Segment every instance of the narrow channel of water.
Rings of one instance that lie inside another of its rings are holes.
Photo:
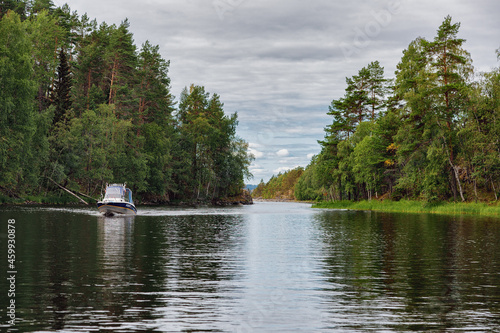
[[[123,218],[103,218],[92,208],[0,207],[0,310],[0,327],[2,331],[21,332],[361,332],[385,332],[458,331],[491,332],[500,328],[500,219],[473,217],[316,210],[305,204],[289,203],[258,203],[252,206],[221,208],[156,208],[140,207],[138,216]],[[15,219],[16,265],[15,297],[8,296],[8,221]],[[8,327],[8,305],[15,299],[15,326]]]

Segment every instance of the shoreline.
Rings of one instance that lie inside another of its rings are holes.
[[[66,193],[62,194],[50,193],[50,195],[29,195],[13,197],[6,196],[0,192],[0,207],[4,205],[17,206],[49,205],[56,206],[78,206],[87,207],[94,206],[100,200],[84,194],[77,192],[80,195],[85,197],[85,201],[75,194],[69,195]],[[190,206],[202,206],[207,205],[220,206],[243,205],[249,205],[253,204],[253,199],[248,191],[242,189],[241,193],[235,196],[221,198],[207,199],[187,199],[165,200],[165,198],[146,194],[137,196],[134,201],[136,205],[157,206],[171,206],[175,207]]]
[[[271,199],[257,198],[253,198],[253,202],[266,202],[285,203],[304,203],[313,205],[317,203],[316,201],[305,200],[287,199]]]
[[[370,201],[361,201],[357,202],[349,201],[321,202],[313,204],[312,208],[325,209],[338,209],[362,211],[372,211],[398,213],[421,213],[455,215],[473,215],[495,217],[500,217],[500,208],[499,203],[495,202],[490,204],[482,202],[443,202],[434,204],[430,204],[426,202],[410,200],[393,201],[387,200],[381,201],[374,200]]]
[[[257,198],[253,198],[253,201],[256,202],[299,202],[299,201],[291,199],[271,199]]]
[[[187,200],[183,200],[168,202],[136,201],[135,204],[139,206],[150,206],[181,207],[187,207],[208,206],[221,207],[235,205],[251,205],[254,203],[252,199],[242,198],[221,198],[223,199],[205,200],[195,200],[191,201]],[[51,200],[50,198],[42,197],[34,200],[30,199],[13,200],[8,202],[0,202],[0,207],[5,206],[29,207],[30,206],[63,206],[86,207],[96,206],[97,202],[90,202],[86,205],[76,200]]]

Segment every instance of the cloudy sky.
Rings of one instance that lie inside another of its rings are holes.
[[[73,0],[63,1],[55,0],[56,5],[68,4],[72,10],[103,22],[119,24],[128,17],[137,47],[147,40],[160,47],[163,57],[171,61],[170,76],[173,93],[178,98],[182,89],[192,83],[205,86],[207,92],[220,94],[226,113],[238,112],[239,120],[238,135],[248,142],[256,158],[251,168],[255,178],[248,183],[258,183],[261,179],[268,180],[271,175],[298,166],[307,166],[311,157],[320,150],[317,140],[323,139],[323,129],[331,122],[326,113],[331,100],[342,96],[345,88],[345,78],[357,74],[358,70],[377,59],[385,69],[386,77],[392,77],[403,50],[417,37],[432,39],[445,16],[450,14],[455,22],[461,22],[460,37],[467,39],[465,46],[472,56],[477,71],[488,71],[499,65],[494,51],[500,47],[500,0],[308,0]]]

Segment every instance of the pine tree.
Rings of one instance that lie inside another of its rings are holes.
[[[328,114],[333,116],[333,124],[327,128],[328,137],[331,139],[341,140],[353,134],[357,125],[368,119],[375,120],[378,113],[385,105],[384,97],[387,93],[387,89],[386,85],[387,81],[384,77],[384,70],[378,61],[370,63],[367,67],[363,67],[358,74],[346,79],[347,88],[346,86],[344,97],[332,101]]]
[[[137,95],[139,99],[138,113],[136,122],[138,125],[153,122],[166,126],[172,123],[172,115],[174,102],[170,90],[170,79],[168,76],[169,61],[166,61],[161,57],[158,46],[152,46],[149,41],[146,41],[143,46],[138,59],[138,71],[137,69],[138,82]]]
[[[470,55],[462,46],[465,40],[457,37],[458,31],[460,27],[460,23],[451,24],[452,16],[447,16],[442,24],[439,28],[434,41],[426,44],[426,51],[429,57],[432,74],[435,78],[433,88],[431,92],[436,98],[436,103],[434,107],[437,112],[438,124],[442,138],[451,171],[454,177],[451,187],[455,196],[457,185],[462,201],[465,201],[459,175],[459,169],[455,162],[456,138],[457,129],[454,123],[458,120],[463,117],[468,99],[467,94],[467,81],[473,70],[471,63]],[[445,123],[445,127],[440,124]]]
[[[433,93],[440,98],[437,103],[436,108],[440,116],[446,123],[447,128],[451,131],[452,127],[453,118],[458,115],[462,106],[467,81],[473,70],[471,63],[470,54],[461,47],[466,40],[457,37],[458,31],[460,27],[460,23],[451,24],[452,16],[447,16],[442,24],[439,28],[436,36],[433,42],[426,43],[426,51],[430,61],[430,65],[436,81],[434,85]]]
[[[75,38],[76,43],[74,52],[76,53],[76,61],[72,67],[74,80],[73,91],[73,106],[75,109],[75,113],[78,117],[86,110],[91,109],[95,110],[99,104],[107,103],[108,99],[108,95],[104,92],[108,89],[109,84],[106,74],[105,51],[108,47],[112,28],[103,22],[98,28],[96,20],[90,21],[85,14],[76,25],[77,35]]]
[[[137,59],[136,48],[134,44],[132,35],[129,31],[129,22],[125,20],[116,29],[113,25],[109,40],[109,44],[106,50],[105,57],[105,63],[107,67],[106,79],[109,80],[106,85],[108,93],[108,105],[115,104],[118,114],[126,119],[132,118],[136,105],[134,99],[135,98],[133,88],[135,85],[134,76],[137,65]]]
[[[343,103],[348,113],[348,117],[353,127],[355,127],[369,117],[369,110],[367,107],[369,100],[368,91],[369,77],[370,73],[366,68],[362,68],[358,73],[351,78],[346,78],[347,87],[345,88],[346,93],[343,99]]]
[[[370,63],[367,68],[368,74],[367,83],[367,87],[366,87],[368,98],[367,102],[366,102],[370,109],[370,118],[372,121],[376,119],[377,115],[384,106],[386,101],[384,99],[387,94],[388,90],[387,85],[388,80],[384,78],[384,68],[380,66],[379,61],[375,61]]]

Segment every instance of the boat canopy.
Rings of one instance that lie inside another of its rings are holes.
[[[122,186],[110,186],[106,188],[105,199],[123,199],[125,194]]]
[[[132,192],[128,187],[127,189],[124,185],[118,184],[112,184],[107,187],[106,190],[105,194],[104,199],[110,200],[117,199],[121,199],[130,203],[133,203],[132,196]]]

